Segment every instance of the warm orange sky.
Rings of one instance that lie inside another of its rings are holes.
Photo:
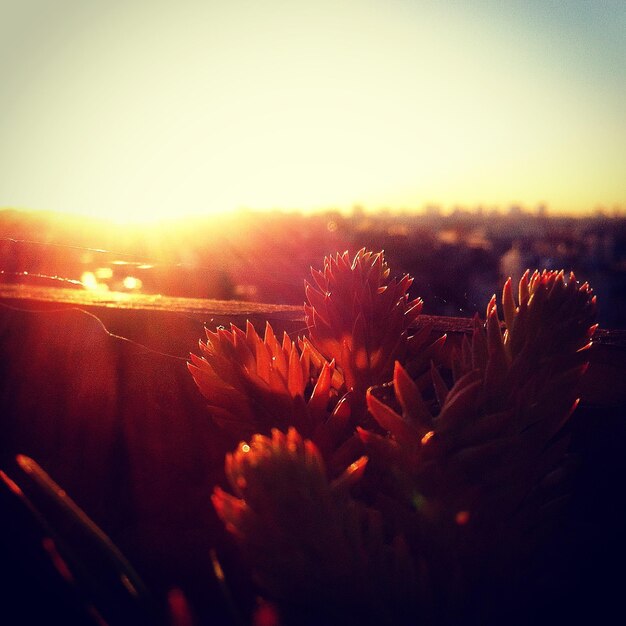
[[[618,1],[483,0],[471,1],[360,0],[307,2],[295,0],[165,1],[5,0],[0,4],[0,207],[58,210],[132,220],[253,208],[349,208],[357,203],[369,208],[420,208],[427,204],[504,207],[516,202],[530,208],[545,202],[553,212],[589,212],[598,206],[626,208],[626,2]]]

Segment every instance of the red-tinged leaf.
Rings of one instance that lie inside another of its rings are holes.
[[[360,382],[354,367],[353,362],[352,353],[347,341],[344,341],[342,345],[340,361],[347,391],[351,392],[355,390],[359,382]]]
[[[205,395],[205,393],[210,393],[213,386],[217,385],[224,384],[222,380],[215,373],[209,364],[205,361],[192,354],[192,363],[187,363],[187,367],[200,391]]]
[[[255,345],[261,341],[252,323],[248,320],[246,323],[246,337],[250,343],[251,346]]]
[[[222,358],[229,360],[235,360],[236,358],[233,335],[228,331],[222,329],[218,331],[218,340],[207,345],[208,349],[205,353],[212,355],[218,355]]]
[[[331,482],[330,488],[334,491],[346,491],[360,480],[364,473],[369,459],[366,455],[361,457],[349,465],[341,475]]]
[[[482,323],[479,319],[476,314],[473,319],[472,348],[471,368],[478,369],[484,372],[487,366],[488,356],[487,337]]]
[[[288,393],[287,381],[282,375],[278,369],[272,366],[269,370],[268,383],[270,390],[281,395],[287,395]]]
[[[230,325],[232,335],[235,340],[238,336],[241,340],[245,341],[246,337],[246,335],[244,331],[234,324],[232,322]]]
[[[595,323],[588,328],[587,333],[588,338],[592,338],[599,326],[599,324]]]
[[[530,277],[529,284],[529,291],[532,296],[537,290],[540,284],[541,280],[542,274],[540,274],[538,270],[534,270]],[[543,273],[545,276],[545,269]]]
[[[510,330],[513,326],[517,310],[512,290],[512,282],[509,276],[504,285],[502,295],[502,304],[505,323],[508,330]]]
[[[299,339],[299,345],[303,356],[311,362],[312,362],[315,368],[321,369],[326,360],[323,356],[315,347],[309,340],[310,339],[306,338]]]
[[[491,296],[490,300],[487,305],[486,312],[486,319],[489,319],[490,315],[494,309],[497,309],[496,300],[496,296],[495,294]]]
[[[340,474],[347,466],[364,453],[364,445],[358,436],[352,435],[347,439],[335,450],[331,453],[328,462],[329,475],[336,476]]]
[[[333,419],[336,419],[343,423],[343,422],[348,423],[352,412],[351,399],[352,397],[350,393],[346,393],[339,401],[335,407],[331,415]]]
[[[391,433],[399,443],[400,445],[408,447],[415,447],[419,442],[421,435],[400,416],[385,404],[380,401],[368,390],[366,397],[368,409],[380,426]]]
[[[394,385],[396,393],[403,410],[403,418],[413,423],[421,432],[420,436],[432,428],[432,416],[425,403],[418,388],[405,370],[398,361],[396,361],[394,371]]]
[[[304,389],[308,383],[311,372],[311,352],[309,348],[305,346],[303,350],[304,344],[298,341],[301,351],[300,358],[300,362],[302,370]]]
[[[232,333],[224,328],[217,328],[218,341],[223,342],[224,349],[229,345],[234,345],[234,338]]]
[[[487,339],[488,343],[489,355],[486,368],[484,374],[484,384],[486,391],[493,396],[501,392],[503,384],[509,370],[510,362],[504,346],[497,316],[493,311],[488,321]]]
[[[249,414],[250,412],[248,396],[236,389],[225,384],[221,381],[211,381],[211,384],[199,386],[200,390],[210,406],[215,407],[222,407],[226,410],[235,413]]]
[[[414,280],[409,274],[404,274],[398,282],[398,293],[402,294],[406,293],[412,284],[413,284]],[[417,298],[414,302],[416,302],[421,299]],[[389,269],[387,269],[387,274],[389,273]]]
[[[423,300],[420,298],[418,298],[408,303],[407,308],[404,314],[405,318],[405,326],[408,326],[412,324],[422,312],[424,304]]]
[[[518,306],[518,312],[513,325],[513,328],[509,330],[509,340],[508,345],[509,351],[513,359],[519,356],[524,350],[529,350],[532,339],[528,332],[530,316],[528,306],[528,300]]]
[[[256,374],[267,383],[269,383],[270,377],[271,360],[266,346],[265,346],[257,336],[257,340],[255,348],[256,354]]]
[[[283,336],[282,341],[281,348],[285,354],[290,354],[292,347],[296,344],[290,338],[286,331],[283,331]]]
[[[234,348],[239,361],[248,371],[255,372],[256,368],[255,365],[255,356],[251,350],[245,335],[241,330],[239,333],[234,333]]]
[[[417,331],[416,333],[409,337],[407,342],[409,350],[413,353],[415,353],[425,345],[431,336],[433,329],[433,322],[429,321],[428,323],[424,323]]]
[[[294,343],[292,343],[289,356],[288,373],[287,385],[289,393],[292,397],[298,395],[304,396],[305,380],[303,374],[303,370],[298,352]]]
[[[305,282],[305,294],[311,306],[314,310],[319,319],[328,324],[329,320],[327,316],[327,309],[328,297],[319,292],[315,289],[307,282]]]
[[[250,450],[250,446],[242,440],[238,446],[237,450],[233,453],[228,453],[225,458],[225,470],[226,476],[233,490],[238,497],[244,498],[245,491],[248,485],[245,476],[245,472],[246,462],[241,458],[245,451],[247,454]]]
[[[316,477],[320,479],[325,478],[326,472],[322,457],[314,443],[309,440],[304,440],[304,457],[305,463],[312,471],[309,477],[309,481],[313,481]],[[290,429],[290,431],[296,432],[295,429]]]
[[[518,301],[520,305],[527,302],[530,296],[529,287],[529,276],[530,272],[529,269],[526,269],[521,278],[519,282],[518,291]]]
[[[431,366],[430,371],[433,385],[436,397],[440,407],[444,406],[449,390],[437,367],[435,365],[434,361],[431,361]]]
[[[194,619],[192,610],[188,601],[184,593],[180,588],[175,587],[168,590],[167,595],[167,607],[170,626],[195,626],[196,623]]]
[[[315,326],[315,313],[314,309],[310,306],[308,304],[304,303],[303,307],[304,311],[305,322],[309,330]]]
[[[285,353],[282,349],[277,342],[276,346],[277,350],[276,353],[272,355],[272,361],[273,369],[280,374],[284,381],[287,381],[288,377],[288,357],[290,356],[290,352]]]
[[[291,455],[301,456],[305,451],[306,446],[305,441],[294,427],[289,427],[285,436],[279,429],[272,429],[272,437],[276,439]],[[317,454],[317,450],[315,450],[315,454]]]
[[[424,368],[429,366],[429,363],[433,360],[439,362],[442,360],[442,354],[443,348],[447,339],[447,335],[444,334],[427,347],[420,352],[407,362],[407,368],[411,375],[417,376]],[[453,346],[453,353],[458,359],[458,353]]]
[[[349,396],[344,396],[335,407],[333,411],[324,426],[332,440],[335,445],[346,433],[349,427],[352,411],[349,399]]]
[[[328,363],[324,363],[318,379],[311,396],[308,405],[309,410],[313,416],[321,416],[326,412],[329,400],[329,395],[331,386],[332,372],[334,369],[334,361],[329,365]]]
[[[208,354],[204,360],[205,365],[200,367],[204,367],[207,371],[211,370],[216,374],[216,378],[221,380],[225,384],[235,387],[239,384],[241,377],[237,371],[232,358],[226,358],[220,354],[216,353]]]
[[[482,373],[478,370],[471,370],[465,373],[457,380],[449,391],[446,400],[446,405],[454,401],[458,394],[465,390],[466,387],[478,381],[482,381]]]
[[[228,531],[241,537],[242,520],[246,513],[247,506],[244,501],[229,494],[219,487],[215,487],[214,491],[211,497],[212,503],[218,515],[224,523]]]
[[[462,390],[455,392],[454,386],[449,395],[449,398],[440,414],[435,421],[436,426],[435,431],[444,433],[449,432],[461,426],[475,415],[477,401],[482,387],[482,381],[478,380],[467,385],[463,386]]]
[[[266,321],[265,328],[264,337],[263,341],[268,347],[271,353],[273,353],[279,349],[279,345],[272,327],[268,320]]]
[[[495,303],[487,318],[487,339],[488,351],[490,358],[496,352],[500,352],[504,355],[503,344],[503,338],[499,320],[497,314]]]
[[[389,467],[398,462],[400,452],[396,441],[371,432],[360,427],[357,427],[357,436],[365,447],[369,457],[379,465]]]
[[[313,278],[316,284],[319,288],[320,292],[326,293],[328,285],[326,278],[323,272],[320,271],[313,268],[311,268],[310,271]],[[306,287],[306,280],[305,282],[305,289]]]
[[[192,368],[205,369],[212,371],[212,369],[206,359],[198,356],[190,352],[191,363],[187,362],[188,368]]]
[[[437,360],[441,357],[441,353],[445,344],[447,340],[447,334],[444,334],[435,340],[426,350],[429,357]]]
[[[548,283],[548,299],[557,298],[564,298],[569,288],[565,286],[564,279],[564,271],[560,270],[556,275],[552,274],[550,277],[551,279]],[[570,288],[574,286],[572,285]]]

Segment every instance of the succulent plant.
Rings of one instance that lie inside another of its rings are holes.
[[[274,427],[285,431],[293,425],[303,435],[315,441],[332,472],[336,473],[357,457],[360,447],[350,428],[351,406],[347,398],[339,398],[333,383],[335,376],[334,362],[328,362],[312,352],[311,345],[304,341],[301,349],[284,333],[281,344],[277,339],[270,324],[266,324],[264,339],[260,338],[253,326],[248,322],[245,332],[233,325],[230,331],[219,329],[215,332],[207,331],[207,343],[199,342],[203,357],[192,355],[188,368],[201,392],[209,402],[208,411],[215,421],[240,439],[246,439],[257,433],[269,434]]]
[[[396,362],[391,401],[377,397],[391,389],[369,389],[368,409],[390,438],[361,430],[360,435],[374,464],[393,474],[393,495],[407,510],[405,523],[439,537],[439,542],[448,550],[451,545],[464,570],[465,580],[485,576],[497,576],[521,566],[520,559],[530,549],[528,539],[541,535],[540,527],[564,495],[558,484],[568,471],[567,440],[562,431],[578,402],[579,382],[588,365],[582,361],[594,329],[595,298],[586,284],[579,286],[572,275],[566,284],[563,273],[545,272],[522,277],[519,288],[520,302],[516,306],[508,280],[503,291],[506,328],[503,334],[493,298],[488,306],[485,327],[475,318],[472,342],[465,340],[455,367],[455,382],[450,389],[434,365],[431,374],[438,407],[434,412],[404,368]]]
[[[248,321],[245,332],[233,324],[229,330],[221,328],[213,332],[206,329],[207,343],[200,342],[202,357],[192,354],[188,368],[201,392],[209,402],[209,411],[215,421],[242,436],[249,436],[256,432],[267,432],[274,426],[286,427],[293,418],[296,405],[304,402],[305,390],[310,383],[311,367],[307,350],[299,351],[297,345],[285,334],[281,343],[276,338],[271,325],[267,322],[264,338],[260,338],[252,324]],[[326,364],[326,370],[318,378],[321,382],[318,389],[309,394],[312,408],[327,404],[329,398],[328,371],[333,367]]]
[[[288,622],[302,623],[303,616],[308,614],[309,623],[351,623],[355,620],[375,619],[377,623],[398,623],[395,607],[406,608],[417,600],[416,591],[419,573],[401,537],[386,538],[381,518],[350,497],[349,490],[361,477],[367,464],[366,456],[356,460],[336,479],[330,481],[321,455],[314,444],[290,428],[286,434],[274,429],[269,437],[256,434],[249,443],[241,443],[234,453],[226,456],[226,473],[235,497],[217,487],[213,496],[214,506],[227,527],[238,539],[252,567],[259,589],[271,600],[280,604],[283,618]]]
[[[363,391],[373,384],[379,384],[389,380],[395,360],[404,358],[407,348],[409,327],[421,312],[423,304],[422,299],[409,300],[408,290],[413,280],[406,274],[398,280],[389,278],[390,272],[382,253],[374,253],[361,249],[351,262],[347,252],[325,258],[323,271],[311,270],[316,287],[305,281],[305,290],[309,305],[305,304],[305,315],[311,341],[325,358],[334,360],[345,379],[347,390]]]
[[[323,271],[311,270],[315,285],[306,283],[305,315],[309,336],[278,342],[269,324],[262,341],[252,327],[207,333],[207,344],[201,344],[203,358],[192,356],[190,371],[208,402],[213,417],[246,440],[226,459],[226,474],[234,496],[217,486],[212,499],[217,512],[243,548],[261,594],[278,603],[283,614],[297,621],[314,608],[319,621],[353,623],[355,615],[391,623],[402,622],[393,605],[413,619],[419,609],[424,623],[455,623],[471,595],[489,576],[512,582],[518,557],[537,546],[529,541],[562,496],[560,487],[568,465],[565,425],[577,403],[579,383],[586,369],[585,352],[594,331],[595,299],[587,284],[579,285],[572,273],[566,281],[563,272],[526,273],[520,281],[516,303],[509,279],[503,289],[504,324],[498,317],[495,297],[488,303],[485,323],[475,317],[471,340],[465,338],[450,362],[441,358],[445,336],[433,341],[431,327],[417,323],[423,301],[408,299],[411,277],[392,278],[382,253],[360,250],[351,261],[348,252],[325,258]]]

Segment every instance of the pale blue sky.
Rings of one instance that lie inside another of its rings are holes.
[[[254,208],[348,208],[357,202],[368,207],[419,208],[428,203],[476,205],[546,204],[555,211],[589,211],[598,206],[626,205],[626,1],[454,1],[362,0],[301,2],[297,0],[164,1],[0,0],[0,206],[59,210],[140,220],[174,214],[218,212],[244,206]]]

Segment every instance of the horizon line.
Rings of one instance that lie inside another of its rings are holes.
[[[295,207],[252,207],[242,206],[218,212],[208,210],[202,211],[192,211],[170,216],[157,215],[137,218],[130,217],[122,220],[93,212],[73,210],[37,208],[13,206],[0,206],[0,213],[9,212],[37,214],[125,224],[153,224],[198,219],[230,218],[247,214],[280,213],[288,215],[298,214],[304,216],[308,216],[339,213],[345,216],[353,216],[361,214],[369,216],[386,215],[397,217],[404,216],[438,216],[445,217],[461,214],[478,216],[483,215],[545,217],[580,219],[595,217],[626,217],[626,203],[615,202],[608,204],[600,203],[584,211],[576,211],[550,208],[549,203],[538,203],[531,205],[521,202],[512,202],[503,204],[461,203],[446,204],[434,202],[427,202],[418,207],[400,206],[384,206],[372,207],[356,201],[349,207],[329,206],[307,209]]]

